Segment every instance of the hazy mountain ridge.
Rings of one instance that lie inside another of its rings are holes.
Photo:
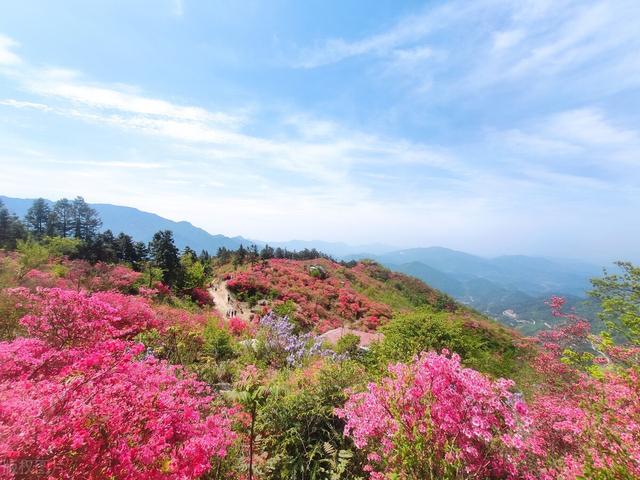
[[[173,221],[155,214],[130,207],[99,203],[89,205],[96,210],[102,219],[102,230],[110,230],[115,233],[124,232],[132,236],[135,240],[149,242],[156,231],[169,229],[173,231],[175,243],[181,249],[188,245],[196,251],[207,250],[211,253],[215,253],[219,247],[225,247],[231,249],[236,249],[242,244],[247,246],[254,242],[242,237],[229,237],[222,235],[212,235],[201,228],[197,227],[186,221]],[[34,199],[19,199],[0,195],[0,200],[2,200],[10,211],[23,218]],[[51,200],[46,201],[51,204]]]
[[[156,231],[168,229],[173,231],[176,245],[181,249],[188,245],[197,251],[204,250],[215,253],[220,246],[235,250],[242,244],[246,246],[255,244],[260,248],[266,244],[290,250],[316,249],[340,259],[355,259],[370,258],[396,271],[414,276],[470,306],[526,333],[532,333],[553,320],[544,302],[551,295],[567,296],[568,303],[594,320],[593,309],[580,306],[589,287],[589,278],[600,275],[601,268],[581,261],[565,259],[554,259],[521,255],[509,255],[487,258],[442,247],[399,249],[381,244],[354,246],[339,242],[297,240],[270,242],[212,234],[185,221],[176,222],[152,213],[130,207],[107,204],[91,204],[103,220],[102,230],[127,233],[137,240],[148,242]],[[34,200],[0,196],[8,209],[22,218]],[[513,311],[514,315],[502,313],[509,310]]]
[[[530,334],[558,321],[550,313],[545,301],[552,295],[565,296],[568,305],[595,322],[595,307],[587,303],[586,292],[590,287],[589,279],[603,273],[600,267],[576,260],[554,259],[521,255],[508,255],[491,258],[485,258],[441,247],[430,247],[401,250],[380,255],[364,254],[349,256],[354,259],[371,258],[393,269],[416,277],[433,287],[448,293],[458,300],[509,325]]]

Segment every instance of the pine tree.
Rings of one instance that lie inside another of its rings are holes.
[[[170,286],[174,286],[180,277],[180,266],[179,251],[174,242],[172,230],[163,230],[155,233],[152,240],[149,245],[149,252],[154,266],[161,269],[163,273],[163,282]]]
[[[81,197],[76,197],[71,204],[72,208],[71,227],[74,237],[85,241],[93,239],[102,225],[102,221],[96,211]]]
[[[74,215],[74,208],[72,203],[68,199],[64,198],[55,202],[52,212],[54,231],[54,235],[66,238],[72,234],[73,228],[72,222]]]
[[[40,239],[46,234],[51,211],[46,201],[42,198],[35,200],[25,216],[25,222],[29,231],[35,238]]]
[[[82,196],[77,196],[72,203],[72,225],[73,233],[75,237],[86,241],[91,239],[97,234],[102,222],[97,212],[86,203]]]
[[[21,239],[25,239],[27,235],[25,227],[16,215],[9,212],[9,211],[0,199],[0,248],[10,250],[14,250],[17,245],[17,240]]]

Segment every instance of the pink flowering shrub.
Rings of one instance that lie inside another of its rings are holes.
[[[144,299],[125,295],[114,292],[100,292],[90,295],[88,293],[56,288],[37,288],[33,293],[24,288],[9,290],[29,311],[20,321],[30,335],[44,340],[54,347],[65,347],[91,344],[100,340],[111,338],[130,338],[141,331],[158,326],[158,322],[151,308]]]
[[[602,343],[597,336],[590,334],[590,324],[573,313],[563,313],[564,298],[552,297],[549,303],[554,315],[565,319],[565,323],[553,330],[541,333],[539,339],[542,349],[532,364],[545,381],[538,386],[538,393],[530,404],[533,427],[526,448],[540,459],[539,466],[553,478],[577,479],[586,478],[640,478],[640,377],[636,366],[627,367],[630,358],[637,358],[637,346]],[[600,350],[595,355],[585,350],[590,345],[597,345]]]
[[[139,332],[164,326],[162,321],[145,299],[110,291],[93,293],[55,288],[17,288],[6,291],[18,308],[27,312],[19,321],[31,338],[22,338],[0,343],[0,458],[5,464],[16,465],[16,475],[36,476],[45,473],[49,478],[72,479],[78,478],[175,479],[200,478],[225,456],[235,437],[230,427],[235,410],[213,406],[214,397],[208,387],[179,366],[173,366],[145,353],[145,346],[128,340]],[[23,472],[23,466],[35,458],[42,462],[37,472]],[[14,475],[8,467],[1,472]]]
[[[49,478],[70,479],[81,478],[174,479],[197,478],[211,468],[211,459],[224,457],[234,437],[230,429],[231,411],[211,408],[212,397],[205,386],[180,369],[150,357],[141,359],[143,346],[118,340],[109,340],[98,343],[89,348],[54,349],[39,339],[19,339],[12,342],[0,342],[0,458],[17,464],[24,459],[42,458]]]
[[[141,279],[142,273],[135,271],[128,267],[121,265],[112,265],[99,262],[93,265],[93,271],[91,277],[88,282],[87,288],[93,291],[112,290],[117,290],[126,293],[131,292],[134,288],[135,284]]]
[[[248,330],[249,324],[242,319],[238,317],[233,317],[229,319],[228,326],[231,333],[236,336],[240,336]]]
[[[212,306],[214,302],[211,296],[207,290],[202,288],[193,288],[190,293],[191,299],[197,303],[200,307],[208,306]]]
[[[212,311],[200,311],[192,312],[179,308],[164,304],[154,305],[154,312],[160,323],[163,328],[174,326],[189,331],[201,331],[209,321],[214,321],[221,326],[224,322]]]
[[[388,305],[373,301],[356,290],[344,274],[338,275],[338,270],[345,270],[336,263],[323,259],[318,259],[311,261],[299,261],[280,259],[272,259],[267,262],[259,263],[250,267],[248,271],[233,273],[226,284],[239,297],[249,299],[263,299],[277,306],[289,301],[296,309],[289,317],[308,327],[314,327],[320,332],[342,325],[347,321],[350,325],[360,325],[375,329],[382,321],[390,318],[392,312]],[[375,282],[366,272],[353,269],[354,280],[363,284]],[[309,271],[310,265],[320,264],[329,275],[325,278],[311,275]],[[368,322],[369,318],[376,318],[378,322]]]
[[[337,416],[346,420],[345,434],[353,438],[356,447],[364,449],[368,452],[369,463],[366,467],[372,479],[395,478],[427,479],[464,478],[522,478],[526,476],[520,465],[519,445],[531,422],[525,404],[512,392],[513,382],[506,380],[492,381],[478,372],[461,366],[459,356],[445,352],[441,355],[432,352],[423,354],[410,365],[398,364],[389,366],[390,375],[377,384],[370,383],[366,392],[352,394],[343,408],[336,410]]]
[[[33,288],[38,287],[44,287],[49,288],[64,285],[64,280],[60,279],[50,272],[46,272],[38,269],[32,269],[25,274],[21,281],[21,284],[27,287]]]

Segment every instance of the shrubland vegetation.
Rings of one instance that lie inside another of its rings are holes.
[[[594,336],[588,323],[564,307],[562,298],[551,298],[548,306],[562,326],[531,339],[518,335],[410,277],[394,273],[373,262],[338,263],[314,250],[295,253],[251,247],[211,254],[176,249],[170,231],[159,232],[147,246],[126,236],[98,232],[100,221],[77,200],[52,207],[37,201],[23,222],[0,208],[0,317],[0,472],[7,478],[310,479],[632,479],[640,477],[640,388],[638,365],[640,350],[640,268],[621,262],[622,273],[595,279],[592,295],[601,302],[604,331]],[[229,287],[230,294],[258,312],[249,319],[222,317],[206,290],[211,281]],[[321,340],[323,331],[342,326],[385,336],[364,350],[357,335],[344,335],[335,345]]]

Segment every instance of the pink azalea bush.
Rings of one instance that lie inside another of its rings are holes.
[[[57,288],[37,288],[32,292],[24,288],[10,289],[10,293],[21,301],[21,306],[25,306],[30,311],[20,321],[31,336],[42,338],[55,347],[63,347],[79,345],[89,345],[96,341],[112,338],[130,338],[141,331],[159,326],[154,313],[147,301],[139,297],[128,296],[115,292],[98,292],[93,294]]]
[[[207,290],[202,288],[193,288],[190,293],[191,299],[197,303],[200,307],[208,306],[212,306],[214,302],[211,296]]]
[[[233,410],[213,406],[214,397],[208,387],[183,369],[145,354],[144,346],[129,340],[139,332],[162,325],[147,300],[110,291],[93,293],[55,288],[16,288],[8,292],[27,313],[20,321],[30,336],[0,343],[0,459],[18,467],[2,471],[10,475],[26,473],[20,466],[37,459],[49,478],[78,478],[177,479],[198,478],[212,468],[212,462],[223,458],[235,437],[231,429]]]
[[[234,437],[230,430],[230,412],[223,409],[214,410],[211,406],[212,397],[204,385],[175,367],[151,358],[140,358],[143,349],[141,345],[115,340],[101,342],[88,349],[55,350],[40,339],[19,339],[13,342],[0,342],[0,458],[18,463],[22,459],[44,459],[47,473],[53,478],[117,478],[138,479],[161,478],[196,478],[210,469],[212,457],[223,457]]]
[[[542,349],[532,365],[545,381],[539,384],[537,394],[529,404],[534,427],[526,448],[541,459],[539,463],[554,478],[576,479],[585,478],[640,478],[640,377],[636,362],[629,363],[630,359],[637,358],[637,347],[633,345],[604,344],[599,337],[590,333],[590,324],[575,314],[563,312],[564,298],[554,297],[548,302],[554,315],[564,319],[565,323],[553,330],[540,333],[539,338]],[[586,346],[597,345],[600,353],[595,355],[586,351]]]
[[[342,270],[346,270],[335,263],[324,259],[318,259],[311,261],[298,261],[282,259],[273,259],[251,266],[247,271],[230,274],[227,286],[237,294],[249,297],[265,298],[276,305],[289,301],[293,302],[296,308],[292,318],[321,332],[344,325],[345,320],[350,324],[371,328],[375,328],[385,320],[391,318],[391,310],[388,305],[373,301],[355,289]],[[365,285],[373,284],[373,279],[364,272],[355,268],[346,272],[360,284]],[[309,274],[309,265],[320,264],[329,275],[326,279]],[[369,322],[370,318],[376,318],[376,322]]]
[[[238,317],[233,317],[229,319],[228,326],[229,329],[232,334],[239,337],[248,330],[249,324],[242,319]]]
[[[570,350],[599,342],[589,331],[587,322],[575,315],[562,313],[563,300],[555,298],[550,303],[555,314],[567,321],[557,329],[539,335],[540,349],[531,364],[539,377],[532,397],[526,404],[514,390],[514,382],[506,380],[491,380],[476,371],[462,367],[456,355],[424,353],[410,365],[400,364],[389,366],[389,376],[369,385],[366,392],[353,393],[343,408],[335,413],[345,421],[345,434],[352,438],[356,446],[367,451],[369,462],[366,468],[374,480],[391,478],[422,479],[458,478],[557,479],[640,479],[640,375],[636,366],[627,366],[631,353],[637,347],[626,345],[603,346],[600,355]],[[612,350],[625,360],[617,362]]]
[[[520,478],[526,475],[520,467],[521,458],[518,449],[531,422],[525,403],[512,390],[514,383],[507,380],[492,381],[478,372],[461,366],[459,357],[444,350],[443,354],[424,353],[410,365],[398,364],[389,366],[390,376],[383,379],[379,384],[371,383],[365,392],[352,394],[344,407],[335,412],[346,421],[345,434],[353,438],[356,447],[364,449],[368,452],[369,463],[366,468],[372,479],[395,478],[428,479],[461,478]]]

